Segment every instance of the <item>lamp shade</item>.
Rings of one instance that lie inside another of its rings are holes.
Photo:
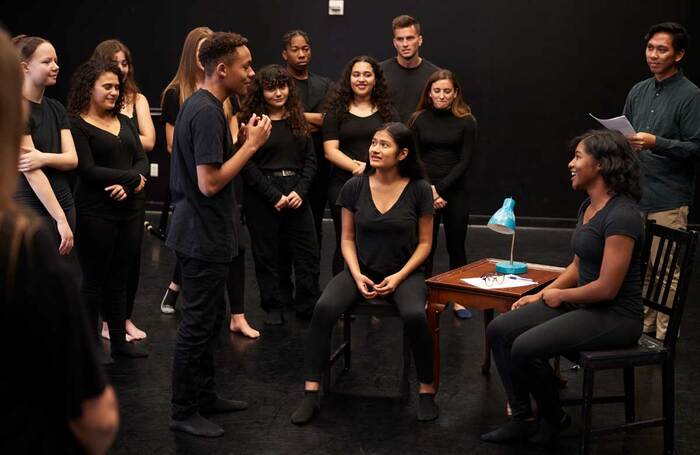
[[[515,203],[514,199],[510,198],[506,198],[504,201],[502,206],[490,219],[487,226],[494,231],[504,234],[513,234],[516,227],[516,223],[514,211]]]
[[[519,274],[526,273],[528,269],[527,264],[522,262],[514,262],[513,257],[516,223],[514,211],[515,203],[514,199],[510,198],[506,198],[503,203],[502,207],[491,217],[487,225],[492,230],[498,233],[512,235],[511,249],[510,256],[510,261],[506,262],[500,262],[496,264],[496,271],[500,273],[511,274]]]

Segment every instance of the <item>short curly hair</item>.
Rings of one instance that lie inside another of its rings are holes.
[[[384,75],[379,63],[371,57],[363,55],[353,58],[345,67],[342,75],[335,85],[334,89],[330,91],[322,107],[322,111],[335,113],[339,118],[343,118],[347,115],[350,105],[354,98],[354,93],[351,86],[350,80],[353,68],[356,63],[363,62],[368,63],[372,68],[375,78],[375,85],[371,94],[371,101],[377,109],[381,117],[383,122],[391,122],[396,116],[396,112],[392,104]]]
[[[235,56],[238,47],[246,45],[248,40],[240,34],[228,32],[214,32],[201,46],[199,52],[199,59],[205,70],[206,75],[211,76],[219,63],[230,64]]]
[[[125,82],[123,74],[115,63],[108,61],[96,60],[92,59],[81,64],[75,72],[72,77],[67,99],[67,110],[70,115],[77,116],[86,113],[90,105],[93,90],[96,82],[102,74],[110,72],[117,76],[119,83],[120,90],[113,109],[109,110],[111,114],[116,116],[122,109],[124,102],[124,92],[123,88]]]
[[[586,152],[590,155],[599,163],[601,168],[600,173],[605,183],[614,194],[626,195],[637,201],[641,199],[642,191],[640,180],[640,165],[638,156],[631,148],[626,138],[616,130],[591,130],[572,139],[569,146],[570,151],[573,155],[579,143],[583,144]]]

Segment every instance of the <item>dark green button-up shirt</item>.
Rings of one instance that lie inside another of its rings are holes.
[[[695,161],[700,159],[700,89],[679,72],[673,76],[660,82],[653,77],[637,83],[629,92],[623,111],[637,132],[646,132],[656,136],[656,146],[649,150],[640,151],[643,192],[640,209],[647,212],[656,212],[691,205],[694,193],[695,175]]]

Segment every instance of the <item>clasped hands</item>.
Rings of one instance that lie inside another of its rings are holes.
[[[377,297],[378,296],[388,295],[394,292],[403,279],[398,273],[387,276],[380,283],[376,284],[368,277],[362,274],[355,278],[356,285],[364,299],[369,300]]]
[[[512,311],[532,303],[542,300],[544,304],[551,308],[557,308],[563,303],[562,294],[562,290],[560,289],[550,288],[552,289],[545,289],[539,293],[522,297],[510,306]]]
[[[123,201],[129,195],[123,186],[119,184],[115,184],[107,187],[103,189],[109,193],[109,197],[117,201]],[[140,193],[144,189],[147,179],[143,175],[139,174],[140,180],[139,185],[132,191],[135,193]]]
[[[295,191],[291,191],[288,195],[281,196],[279,200],[275,203],[274,207],[278,212],[286,208],[297,209],[303,204],[303,200],[299,194]]]

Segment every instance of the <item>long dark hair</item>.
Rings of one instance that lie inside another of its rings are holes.
[[[391,121],[395,114],[390,98],[383,72],[377,61],[371,57],[362,55],[354,58],[345,66],[342,76],[337,82],[325,101],[323,111],[326,112],[333,112],[340,118],[347,113],[350,105],[354,98],[354,93],[351,86],[350,81],[352,70],[355,64],[361,62],[369,63],[372,67],[375,78],[375,84],[371,96],[371,101],[377,109],[383,121],[387,122]]]
[[[569,150],[573,155],[579,143],[583,144],[586,152],[594,158],[601,166],[600,174],[610,191],[620,195],[626,195],[637,201],[641,198],[642,191],[640,181],[640,166],[637,154],[633,152],[627,140],[621,133],[611,130],[591,130],[574,138],[570,143]]]
[[[128,63],[129,69],[125,82],[123,90],[127,98],[132,102],[135,100],[135,96],[140,92],[135,80],[135,70],[131,52],[130,51],[127,46],[117,39],[109,39],[99,43],[94,50],[91,58],[112,62],[115,54],[120,51],[123,52]]]
[[[307,123],[303,115],[303,109],[302,104],[296,89],[296,85],[293,79],[283,66],[274,64],[266,66],[256,73],[251,85],[243,102],[241,110],[237,115],[240,122],[246,122],[254,113],[259,115],[264,113],[269,114],[267,103],[265,101],[263,93],[265,89],[270,90],[286,86],[288,87],[289,93],[287,100],[285,104],[286,115],[294,135],[298,137],[306,137],[309,135]]]
[[[455,98],[452,103],[451,107],[451,111],[454,116],[460,118],[471,116],[473,117],[469,105],[464,101],[462,89],[454,73],[450,70],[442,69],[434,72],[429,76],[422,93],[421,97],[414,113],[410,118],[408,122],[409,126],[413,124],[420,113],[425,110],[434,107],[432,99],[429,95],[432,89],[432,85],[436,82],[442,80],[450,80],[457,93]]]
[[[385,124],[376,131],[386,131],[392,138],[397,146],[397,153],[405,149],[408,151],[407,156],[399,162],[398,167],[399,174],[403,177],[407,177],[412,180],[425,179],[426,175],[423,165],[418,155],[414,136],[411,130],[405,124],[398,122],[390,122]],[[371,175],[377,170],[368,165],[366,172]]]
[[[124,102],[124,77],[118,66],[114,63],[110,61],[94,60],[89,60],[79,66],[72,77],[67,99],[67,112],[75,117],[86,112],[90,106],[91,98],[95,83],[100,76],[105,73],[110,72],[116,75],[118,79],[120,88],[115,104],[114,108],[110,110],[111,114],[116,116],[121,110]]]

